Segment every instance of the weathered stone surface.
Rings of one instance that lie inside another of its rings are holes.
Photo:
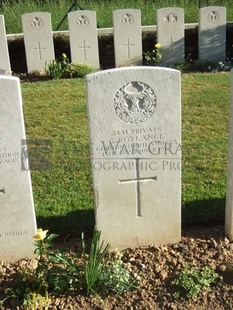
[[[9,57],[8,47],[7,42],[5,30],[5,26],[4,17],[3,15],[0,15],[0,43],[1,41],[0,48],[0,69],[2,69],[10,73],[11,69]]]
[[[0,261],[13,261],[32,256],[34,250],[33,241],[33,237],[36,233],[36,224],[30,175],[28,168],[28,161],[27,148],[25,142],[25,132],[22,107],[22,100],[21,96],[20,83],[18,78],[6,76],[0,76],[0,133],[0,176],[1,174],[0,188]]]
[[[163,64],[176,64],[184,62],[184,9],[180,8],[170,7],[172,8],[165,8],[157,10],[157,40],[161,47],[161,51]]]
[[[87,76],[86,79],[92,161],[96,209],[96,226],[102,233],[102,238],[114,247],[121,248],[142,246],[150,244],[159,244],[176,242],[180,240],[181,234],[181,123],[180,72],[176,70],[154,67],[133,67],[109,70]]]
[[[122,10],[117,10],[113,12],[113,20],[114,42],[115,62],[115,66],[117,67],[133,65],[142,65],[142,46],[141,23],[141,11],[136,9],[120,9]]]
[[[90,65],[95,67],[99,67],[99,57],[98,42],[96,20],[96,12],[92,11],[88,11],[84,10],[85,11],[77,11],[68,13],[69,31],[70,39],[71,59],[73,63],[82,63]]]
[[[31,13],[23,14],[22,16],[22,20],[24,37],[24,41],[26,53],[27,67],[28,72],[35,71],[46,72],[46,65],[55,59],[53,42],[51,22],[51,13],[35,12]]]
[[[199,61],[211,61],[215,62],[220,61],[225,61],[226,47],[226,7],[215,6],[211,7],[204,7],[199,10]]]

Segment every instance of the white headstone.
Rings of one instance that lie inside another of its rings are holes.
[[[170,7],[172,8],[165,8],[157,10],[157,42],[162,46],[160,51],[162,55],[162,59],[164,64],[174,64],[183,63],[184,61],[184,9],[180,8]]]
[[[231,70],[231,97],[230,110],[229,131],[229,137],[228,158],[228,164],[227,183],[226,206],[225,215],[225,232],[231,241],[233,240],[233,70]]]
[[[96,226],[102,233],[102,238],[116,248],[121,248],[143,246],[151,244],[162,244],[178,242],[181,237],[181,110],[181,97],[180,72],[176,70],[154,67],[131,67],[103,71],[99,73],[87,75],[86,79],[92,164],[95,199]]]
[[[1,41],[0,48],[0,69],[2,69],[10,73],[11,72],[11,68],[10,64],[8,48],[6,36],[5,29],[4,15],[0,15],[0,43]]]
[[[99,59],[98,40],[96,22],[96,12],[92,11],[77,11],[68,13],[69,31],[70,38],[71,60],[74,63],[82,63],[90,65],[95,67],[99,67]]]
[[[55,59],[54,52],[53,40],[51,22],[51,17],[50,13],[34,12],[22,15],[22,20],[24,37],[24,41],[26,53],[27,67],[28,72],[35,71],[39,71],[43,72],[46,71],[46,63],[48,63]]]
[[[115,62],[115,67],[134,65],[142,65],[142,45],[141,22],[141,11],[136,9],[123,9],[119,10],[113,11],[113,26],[114,40]]]
[[[224,61],[226,52],[226,7],[214,6],[212,7],[204,7],[199,10],[199,61]]]
[[[6,76],[0,76],[0,133],[0,173],[1,177],[0,186],[0,261],[15,261],[24,258],[33,256],[34,247],[33,242],[33,237],[36,233],[36,223],[32,193],[30,174],[29,170],[24,170],[27,160],[27,150],[25,142],[25,132],[22,107],[22,100],[21,96],[20,83],[18,78]]]

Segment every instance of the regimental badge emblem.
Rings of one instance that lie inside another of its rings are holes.
[[[169,13],[168,15],[164,17],[164,22],[167,23],[174,23],[178,21],[178,16],[172,13]]]
[[[39,17],[35,16],[31,21],[30,24],[31,28],[37,31],[40,30],[44,27],[44,21]]]
[[[81,15],[77,18],[76,23],[77,25],[82,28],[87,27],[89,25],[89,21],[88,17],[84,15]]]
[[[217,22],[220,18],[220,16],[218,12],[216,11],[211,11],[208,16],[208,19],[212,22]]]
[[[114,97],[114,108],[115,112],[120,119],[125,122],[131,124],[135,124],[144,122],[152,116],[155,110],[156,106],[156,97],[154,92],[152,88],[148,85],[142,82],[134,81],[126,84],[121,87],[116,93]]]
[[[123,24],[128,25],[134,23],[134,18],[132,14],[128,13],[126,13],[122,18],[122,20]]]

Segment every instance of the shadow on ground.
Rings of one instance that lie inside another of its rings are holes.
[[[65,238],[80,238],[81,233],[84,232],[87,237],[91,236],[93,232],[95,223],[94,210],[81,210],[77,211],[70,212],[66,215],[45,217],[39,216],[37,218],[37,226],[44,229],[48,229],[50,233],[55,233],[59,234],[60,238],[64,239]]]
[[[84,232],[87,237],[91,236],[94,230],[95,222],[94,210],[90,209],[91,210],[82,210],[70,212],[65,215],[44,217],[38,216],[37,219],[38,227],[45,229],[49,229],[50,233],[57,233],[63,238],[69,237],[70,238],[80,238],[81,233]],[[207,228],[216,225],[224,225],[225,207],[225,198],[221,198],[217,199],[213,199],[196,201],[189,202],[184,204],[182,208],[182,228],[185,229],[196,227]]]
[[[182,207],[182,224],[184,228],[187,228],[194,225],[198,226],[207,227],[215,225],[223,225],[225,216],[225,197],[221,198],[193,201],[185,203]]]

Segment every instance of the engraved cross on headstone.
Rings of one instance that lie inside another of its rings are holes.
[[[136,45],[131,43],[130,44],[130,40],[128,37],[128,41],[127,44],[123,44],[123,47],[127,47],[128,49],[128,58],[131,58],[130,53],[130,47],[132,47]]]
[[[135,182],[136,184],[136,217],[142,217],[141,207],[141,203],[140,186],[140,182],[151,181],[157,181],[157,176],[151,177],[140,178],[140,173],[139,160],[141,159],[137,158],[136,161],[136,178],[133,179],[119,180],[119,183],[130,183]]]
[[[85,40],[83,40],[83,46],[78,47],[79,49],[83,49],[84,55],[84,59],[86,60],[87,59],[86,54],[86,50],[87,48],[91,48],[91,46],[87,46]]]
[[[0,188],[0,193],[6,194],[5,193],[5,189],[3,187],[1,190]]]
[[[36,42],[38,43],[38,47],[37,47],[33,49],[38,50],[39,55],[39,59],[42,60],[42,55],[41,51],[46,49],[43,47],[41,47],[40,42]]]
[[[172,53],[173,43],[173,39],[171,35],[170,41],[167,42],[167,44],[170,44],[170,50]]]

